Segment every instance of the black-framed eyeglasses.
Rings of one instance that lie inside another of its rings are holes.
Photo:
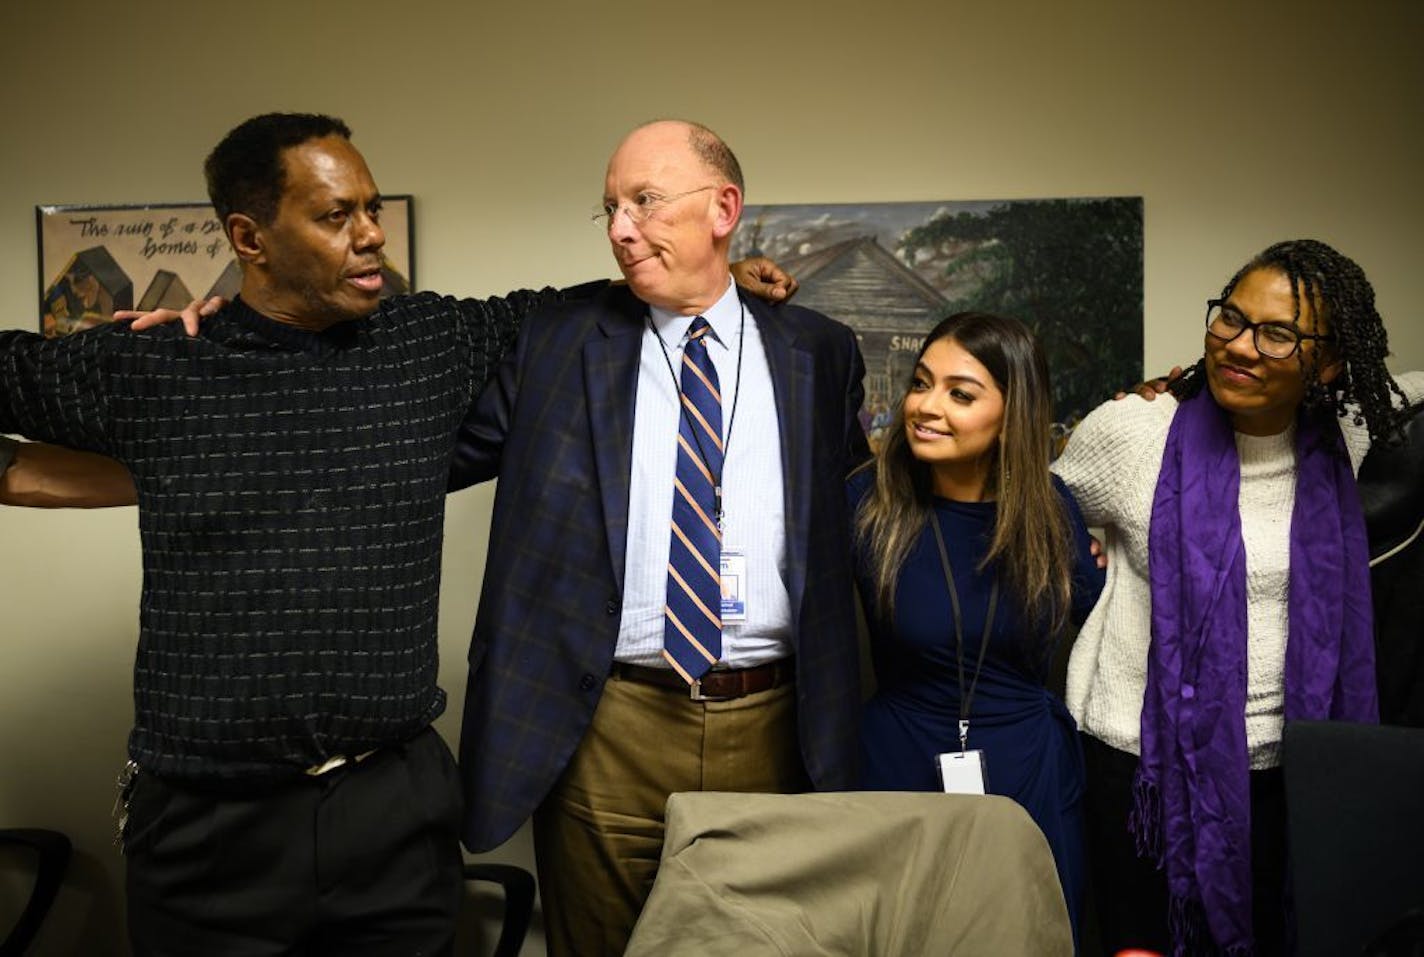
[[[716,189],[717,185],[707,185],[679,193],[666,196],[650,191],[644,191],[637,194],[632,202],[620,204],[611,202],[606,203],[591,217],[594,224],[607,231],[619,212],[625,213],[634,225],[642,225],[657,212],[675,201],[704,191]]]
[[[1303,340],[1331,340],[1333,336],[1326,334],[1309,334],[1301,332],[1292,324],[1270,321],[1255,322],[1249,319],[1234,307],[1220,299],[1208,299],[1207,303],[1206,328],[1209,334],[1225,342],[1231,342],[1247,330],[1251,331],[1255,348],[1263,356],[1276,359],[1286,359],[1295,354]]]

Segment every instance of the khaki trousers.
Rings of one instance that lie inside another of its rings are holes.
[[[692,791],[795,793],[809,788],[797,737],[795,684],[728,701],[696,702],[677,690],[609,677],[587,733],[558,782],[534,814],[535,852],[550,957],[622,955],[656,874],[663,843],[665,806],[670,793]]]

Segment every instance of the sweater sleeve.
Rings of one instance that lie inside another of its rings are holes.
[[[112,455],[103,362],[104,346],[115,330],[104,326],[77,335],[48,339],[33,333],[15,331],[0,333],[0,433],[16,433],[31,439]]]
[[[1054,485],[1064,504],[1073,540],[1073,562],[1071,604],[1071,618],[1074,624],[1081,626],[1101,595],[1105,581],[1105,570],[1097,567],[1096,558],[1092,555],[1090,538],[1080,509],[1074,497],[1060,478],[1055,478]]]
[[[1396,382],[1400,387],[1411,405],[1416,405],[1424,401],[1424,370],[1416,370],[1398,374],[1394,376]]]
[[[1074,430],[1063,453],[1053,464],[1052,469],[1067,485],[1089,526],[1111,525],[1115,516],[1121,513],[1123,496],[1131,491],[1133,478],[1146,463],[1143,459],[1151,453],[1155,444],[1145,438],[1158,436],[1163,430],[1163,422],[1169,422],[1176,409],[1176,400],[1169,395],[1162,395],[1151,401],[1130,395],[1122,399],[1105,402],[1083,419]],[[1160,442],[1155,445],[1160,453]]]
[[[517,290],[506,295],[482,299],[467,298],[449,300],[459,318],[469,353],[475,390],[471,398],[472,405],[492,379],[504,355],[512,346],[525,319],[534,313],[557,303],[589,299],[608,284],[606,280],[598,280],[563,289]]]

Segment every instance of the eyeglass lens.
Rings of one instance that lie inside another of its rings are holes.
[[[1233,340],[1247,329],[1251,330],[1256,350],[1263,355],[1273,358],[1286,358],[1293,354],[1300,344],[1299,334],[1290,326],[1272,322],[1255,323],[1247,319],[1234,309],[1216,303],[1210,307],[1207,314],[1207,328],[1210,333],[1220,339],[1227,341]]]

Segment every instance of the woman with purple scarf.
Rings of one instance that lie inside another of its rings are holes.
[[[1388,340],[1361,267],[1321,242],[1299,239],[1272,246],[1248,262],[1206,306],[1205,356],[1154,403],[1133,396],[1103,405],[1082,421],[1054,469],[1074,493],[1089,524],[1105,528],[1109,572],[1102,598],[1079,634],[1069,663],[1067,702],[1084,735],[1090,865],[1104,951],[1144,947],[1171,954],[1277,954],[1286,952],[1288,916],[1284,795],[1279,762],[1283,723],[1295,719],[1377,720],[1367,545],[1354,475],[1371,442],[1394,439],[1404,420],[1400,407],[1424,398],[1424,374],[1392,378],[1384,365]]]

